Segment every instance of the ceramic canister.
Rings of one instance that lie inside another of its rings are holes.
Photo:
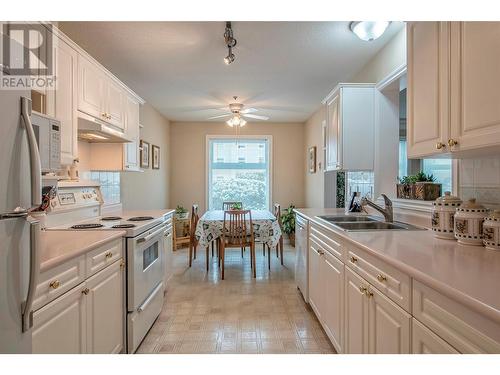
[[[495,210],[490,216],[486,217],[483,226],[483,244],[489,249],[496,250],[500,250],[500,210]]]
[[[487,209],[476,201],[476,199],[470,199],[455,210],[456,212],[454,219],[454,234],[459,243],[469,245],[483,246],[483,223],[484,219],[487,215]]]
[[[431,225],[434,232],[434,236],[438,238],[455,240],[454,231],[454,216],[456,212],[456,208],[460,206],[462,202],[458,197],[452,196],[450,192],[446,191],[443,196],[436,199],[433,203],[431,218]]]

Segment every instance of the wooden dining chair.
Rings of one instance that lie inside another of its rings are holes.
[[[249,246],[250,248],[250,254],[251,266],[254,278],[256,278],[255,246],[255,242],[251,212],[250,210],[228,210],[224,212],[224,218],[222,235],[220,245],[221,278],[224,281],[224,268],[225,248],[243,248]]]
[[[190,219],[190,226],[189,233],[190,231],[189,252],[189,267],[193,266],[192,265],[192,258],[196,259],[196,250],[198,245],[198,241],[196,238],[195,233],[199,218],[198,211],[198,205],[193,203],[192,207]]]
[[[238,206],[241,211],[243,209],[243,205],[242,202],[236,201],[225,201],[224,200],[222,209],[225,211],[234,210],[234,206]]]
[[[283,258],[283,245],[284,247],[283,238],[283,230],[281,218],[281,208],[279,203],[275,203],[274,206],[274,216],[275,216],[280,228],[282,232],[280,236],[279,241],[276,247],[276,257],[280,257],[281,259],[281,265],[285,264],[284,263]],[[270,269],[270,252],[271,250],[269,246],[264,243],[263,244],[263,256],[265,256],[266,245],[268,249],[268,269]]]

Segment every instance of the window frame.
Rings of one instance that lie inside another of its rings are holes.
[[[273,203],[273,181],[274,177],[273,170],[273,161],[274,157],[273,150],[273,135],[225,135],[206,135],[205,150],[205,203],[206,211],[210,210],[209,204],[210,202],[209,181],[210,177],[210,141],[219,139],[226,140],[237,139],[241,141],[248,140],[266,140],[268,144],[268,159],[269,163],[268,170],[268,177],[269,185],[268,187],[269,203],[268,209],[271,210]]]

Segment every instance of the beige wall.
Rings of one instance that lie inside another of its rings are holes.
[[[322,148],[322,123],[326,116],[325,107],[321,106],[308,120],[305,125],[304,132],[305,144],[304,155],[307,155],[308,149],[313,146],[317,146],[317,161],[318,165],[317,172],[312,174],[308,171],[307,166],[304,167],[305,173],[305,207],[312,208],[320,208],[324,207],[324,171],[323,173],[324,164]]]
[[[156,209],[169,208],[172,206],[169,201],[170,189],[170,125],[169,121],[147,103],[141,107],[140,114],[140,122],[143,126],[140,133],[140,138],[152,145],[156,145],[160,147],[160,170],[155,170],[150,167],[142,172],[123,172],[121,175],[121,193],[123,209]]]
[[[235,135],[235,130],[222,123],[202,122],[198,123],[180,122],[171,122],[170,127],[171,146],[170,150],[171,164],[171,185],[170,198],[171,206],[182,205],[189,208],[193,203],[198,203],[202,213],[206,208],[206,135]],[[272,179],[273,185],[272,200],[286,206],[292,203],[299,207],[304,207],[304,171],[305,167],[304,140],[304,125],[300,123],[250,123],[241,130],[240,135],[269,135],[273,137]]]

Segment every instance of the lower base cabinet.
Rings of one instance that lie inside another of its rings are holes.
[[[346,267],[345,272],[345,283],[346,287],[345,300],[345,345],[346,353],[397,354],[405,354],[410,353],[410,332],[411,316],[358,275]]]
[[[118,260],[106,268],[53,301],[35,312],[33,318],[33,353],[44,354],[117,353],[123,351],[124,335],[123,323],[124,317],[124,297],[122,260]]]
[[[417,354],[458,354],[459,352],[429,329],[415,319],[413,317],[412,322],[412,353]]]

